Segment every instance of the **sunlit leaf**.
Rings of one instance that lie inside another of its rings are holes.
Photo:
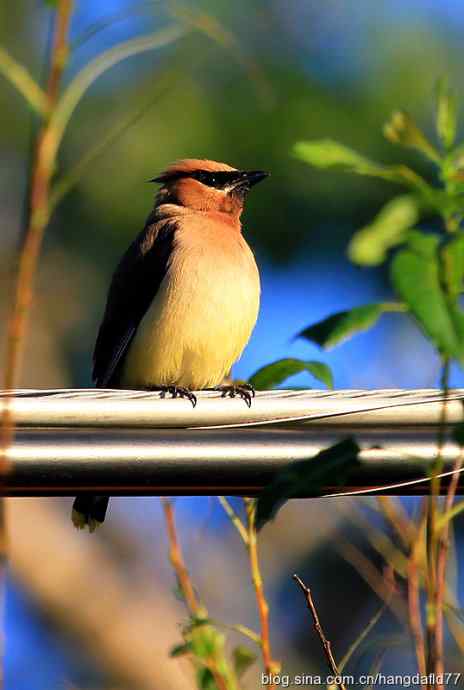
[[[437,87],[437,102],[436,125],[437,133],[445,148],[451,148],[455,140],[457,125],[457,105],[454,91],[450,89],[447,78],[443,78],[439,80]]]
[[[327,485],[333,486],[343,484],[349,475],[358,465],[358,455],[360,450],[353,438],[348,438],[331,447],[323,450],[312,458],[305,460],[292,462],[284,469],[277,474],[273,480],[260,494],[257,501],[256,524],[258,529],[262,528],[264,524],[275,517],[278,511],[286,501],[292,498],[318,496]]]
[[[333,388],[333,379],[331,370],[326,364],[316,361],[306,361],[290,358],[286,358],[274,362],[261,368],[255,372],[248,382],[257,390],[266,390],[276,387],[288,378],[301,372],[306,371],[330,388]]]
[[[311,141],[301,142],[296,143],[293,150],[296,157],[307,163],[316,167],[323,168],[337,167],[360,174],[384,177],[388,172],[388,168],[372,161],[351,149],[333,140],[327,139]]]
[[[462,358],[462,348],[457,328],[451,314],[447,298],[442,288],[440,280],[440,268],[438,250],[439,236],[433,235],[424,235],[418,232],[412,234],[408,248],[400,251],[393,259],[391,269],[391,275],[394,288],[405,302],[424,332],[443,355]]]
[[[377,216],[371,223],[355,233],[349,245],[348,252],[350,259],[355,263],[373,266],[383,263],[386,259],[388,250],[404,241],[407,235],[407,231],[413,227],[419,219],[419,205],[416,197],[409,195],[403,195],[395,198],[386,204]]]
[[[238,678],[240,678],[246,671],[255,661],[257,657],[257,655],[247,647],[243,645],[239,645],[233,649],[233,659],[234,669]]]
[[[464,235],[460,234],[455,237],[443,247],[441,254],[444,266],[444,277],[449,293],[452,297],[457,297],[463,291],[464,269]]]
[[[403,305],[391,303],[374,303],[352,309],[348,311],[339,312],[307,328],[299,333],[297,337],[302,337],[315,343],[321,347],[328,349],[341,343],[356,334],[367,330],[374,325],[382,314],[389,311],[404,311]]]
[[[427,139],[414,120],[411,115],[404,111],[395,111],[392,115],[390,119],[385,125],[383,131],[386,138],[393,143],[408,147],[415,149],[436,163],[440,163],[441,161],[439,153]]]

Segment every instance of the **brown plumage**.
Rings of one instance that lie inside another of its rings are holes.
[[[258,315],[260,288],[259,275],[253,255],[242,234],[240,219],[246,195],[250,188],[266,176],[262,171],[242,172],[226,164],[208,160],[186,159],[173,164],[154,181],[161,185],[152,211],[143,230],[125,253],[114,274],[94,353],[94,378],[96,386],[145,389],[169,389],[174,395],[181,394],[196,402],[190,391],[220,385],[249,340]],[[74,521],[79,527],[88,524],[91,528],[103,520],[106,504],[102,508],[102,497],[84,497],[76,499]],[[95,501],[101,501],[95,511]]]

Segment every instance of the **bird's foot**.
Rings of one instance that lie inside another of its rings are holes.
[[[167,385],[163,386],[160,386],[155,389],[160,391],[160,397],[164,399],[168,393],[174,398],[178,397],[188,399],[191,403],[194,409],[197,403],[197,399],[195,395],[187,388],[173,385]]]
[[[233,398],[237,396],[244,400],[248,407],[251,407],[252,398],[255,397],[255,392],[253,387],[250,384],[245,383],[241,384],[220,385],[214,389],[222,392],[222,398],[227,396]]]

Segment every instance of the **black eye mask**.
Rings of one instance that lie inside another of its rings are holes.
[[[161,183],[172,182],[178,179],[185,178],[192,178],[207,186],[219,189],[223,189],[240,182],[246,183],[247,179],[247,173],[240,171],[221,171],[213,172],[199,170],[191,172],[180,172],[161,176],[150,181]]]

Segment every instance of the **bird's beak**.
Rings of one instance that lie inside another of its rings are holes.
[[[244,173],[244,176],[247,181],[249,188],[255,185],[270,175],[268,172],[262,171],[256,170],[258,171],[248,171]]]
[[[269,173],[262,171],[245,171],[241,172],[238,172],[235,178],[225,190],[229,193],[245,195],[251,188],[269,175]]]

